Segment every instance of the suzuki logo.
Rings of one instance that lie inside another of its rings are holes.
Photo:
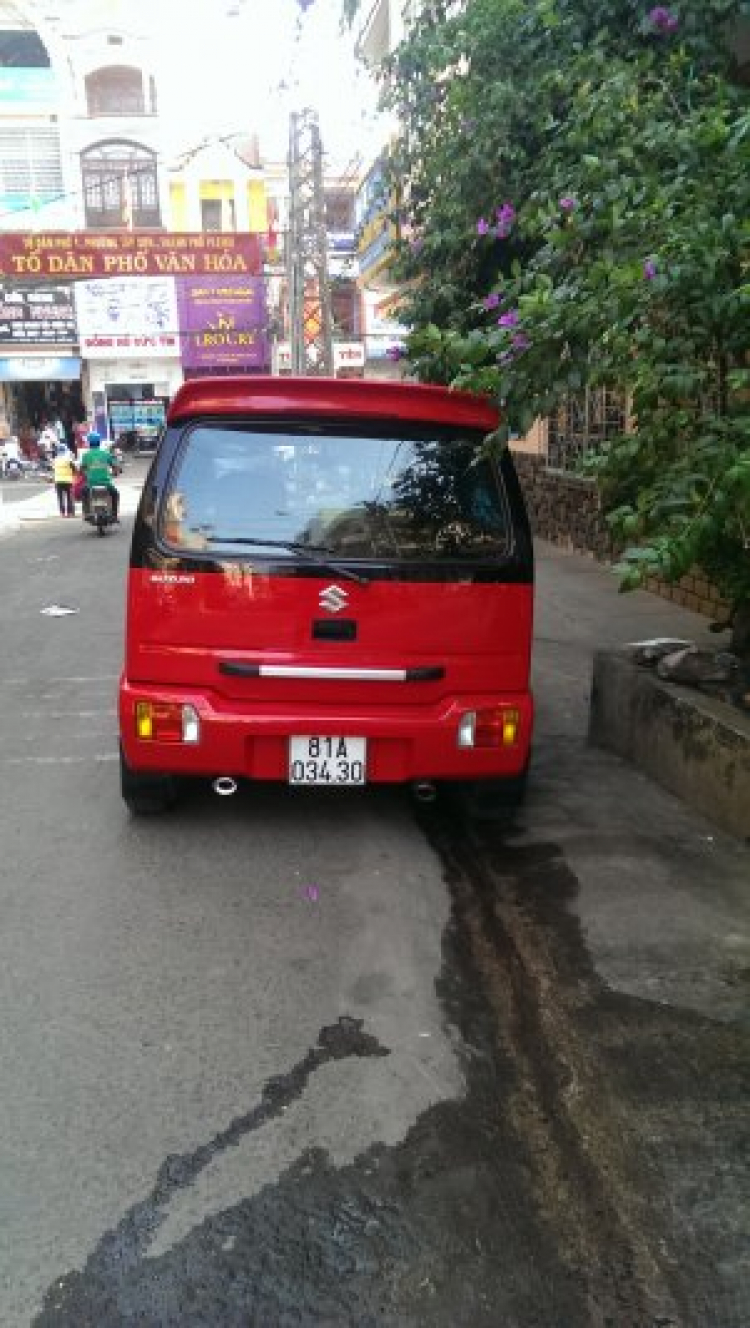
[[[347,592],[338,586],[334,584],[324,589],[319,596],[319,603],[321,607],[332,613],[339,613],[348,605],[348,597]]]

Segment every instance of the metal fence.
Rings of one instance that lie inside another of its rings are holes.
[[[587,389],[579,393],[570,394],[548,420],[547,466],[551,469],[575,473],[580,472],[584,458],[600,449],[602,443],[625,432],[627,421],[627,399],[624,393],[606,389]]]

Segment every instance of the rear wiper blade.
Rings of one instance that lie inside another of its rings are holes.
[[[262,547],[283,549],[320,566],[329,567],[344,579],[348,579],[362,585],[370,585],[369,578],[353,571],[328,557],[320,558],[320,554],[329,555],[334,552],[329,546],[271,539],[228,536],[209,536],[206,542],[210,544],[220,543],[254,547]]]

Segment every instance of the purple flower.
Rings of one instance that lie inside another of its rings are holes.
[[[485,218],[482,217],[477,221],[476,228],[478,236],[486,236],[490,230],[489,224]]]
[[[568,212],[575,210],[577,203],[576,199],[570,196],[564,196],[559,201],[559,205],[562,210]]]
[[[507,237],[511,229],[516,217],[516,213],[515,209],[511,203],[506,202],[496,211],[497,221],[497,228],[493,231],[493,235],[497,238],[503,239]]]
[[[317,902],[319,898],[319,888],[315,885],[309,885],[305,887],[304,895],[307,900],[311,902]]]
[[[654,259],[649,259],[644,262],[643,269],[643,274],[645,279],[651,281],[657,276],[657,265]]]
[[[519,322],[519,315],[518,310],[513,309],[508,311],[499,317],[497,325],[502,328],[512,328],[517,326]]]
[[[529,338],[525,333],[521,332],[513,336],[511,344],[516,353],[520,353],[528,349],[531,343]]]
[[[493,292],[486,297],[483,302],[485,309],[489,311],[498,307],[501,302],[501,298],[499,294],[495,292]]]
[[[675,14],[665,6],[659,6],[655,7],[648,12],[648,19],[654,29],[662,33],[670,34],[676,31],[679,25],[679,20],[676,14]]]
[[[405,348],[402,346],[394,345],[386,349],[386,357],[393,362],[397,362],[405,358],[407,353]]]

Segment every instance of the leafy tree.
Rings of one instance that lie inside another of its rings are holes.
[[[750,214],[750,105],[734,53],[749,7],[740,0],[676,0],[670,7],[632,0],[426,0],[408,38],[381,69],[384,104],[397,113],[401,129],[389,153],[389,187],[398,191],[401,234],[397,273],[407,286],[408,353],[416,376],[493,394],[505,406],[501,441],[553,411],[565,394],[600,385],[627,390],[632,402],[632,430],[605,446],[592,462],[613,530],[625,548],[619,568],[625,590],[656,574],[674,580],[699,563],[743,619],[750,611],[750,360],[748,353]]]

